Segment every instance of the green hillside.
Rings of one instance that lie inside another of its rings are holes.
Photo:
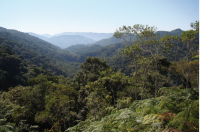
[[[0,30],[0,44],[3,45],[8,45],[12,50],[16,51],[18,55],[22,55],[27,62],[40,67],[40,66],[44,65],[50,70],[57,75],[62,75],[72,77],[75,75],[76,71],[78,69],[79,64],[69,63],[76,60],[76,57],[68,53],[64,52],[59,48],[58,47],[53,45],[38,38],[25,33],[14,30],[9,30],[1,27]],[[65,67],[71,67],[71,70],[70,70],[66,68]],[[65,65],[65,66],[64,68],[63,65]],[[70,72],[75,72],[73,73]]]
[[[97,49],[93,50],[88,47],[83,46],[82,48],[91,52],[83,52],[75,46],[73,50],[62,50],[51,44],[30,35],[13,30],[8,30],[1,27],[0,34],[0,131],[5,132],[9,131],[14,132],[22,131],[37,132],[60,132],[95,131],[99,132],[103,131],[108,132],[113,131],[136,132],[151,131],[149,132],[159,131],[170,132],[168,131],[181,132],[187,131],[194,132],[199,132],[199,26],[199,21],[191,24],[191,30],[186,31],[174,30],[176,35],[161,32],[166,35],[158,36],[156,28],[137,24],[132,27],[123,26],[114,32],[114,37],[127,40],[114,44],[99,48],[96,44]]]
[[[112,36],[113,37],[111,37],[107,39],[103,39],[98,41],[93,44],[96,44],[102,46],[102,47],[107,46],[109,45],[118,43],[122,41],[121,39],[118,39]]]
[[[19,85],[22,86],[28,86],[28,80],[35,77],[40,74],[51,76],[55,76],[53,71],[48,69],[47,68],[45,64],[44,66],[44,64],[40,67],[37,66],[27,62],[22,55],[19,55],[7,45],[0,45],[0,74],[1,72],[0,79],[0,91],[8,91],[10,87],[15,87]],[[6,42],[9,43],[9,41]]]
[[[120,42],[124,41],[124,39],[117,38],[113,36],[107,39],[103,39],[95,42],[94,44],[95,44],[99,45],[103,47],[108,46],[112,44],[120,43]],[[156,34],[160,34],[160,37],[162,37],[166,35],[166,34],[173,35],[179,35],[180,36],[183,31],[180,29],[174,29],[176,30],[168,31],[157,31]],[[129,40],[130,39],[128,35],[125,40],[129,41]],[[132,41],[136,40],[136,39],[135,35],[132,39]],[[92,45],[91,43],[90,45]]]
[[[64,49],[64,51],[71,51],[72,54],[79,55],[83,53],[90,52],[101,48],[103,46],[97,45],[93,45],[89,46],[82,44],[77,44],[79,45],[74,45]]]

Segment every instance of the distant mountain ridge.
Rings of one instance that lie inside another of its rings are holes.
[[[67,48],[73,45],[82,44],[84,44],[88,46],[97,45],[99,45],[103,47],[106,46],[113,44],[115,44],[123,41],[125,41],[119,38],[116,38],[112,35],[115,33],[101,33],[83,32],[63,32],[65,33],[60,33],[52,36],[48,34],[40,35],[33,33],[28,33],[31,35],[39,38],[43,40],[53,44],[64,49],[65,48]],[[180,35],[183,31],[180,29],[174,29],[176,30],[168,31],[158,31],[156,32],[160,34],[160,37],[162,37],[167,34],[174,35]],[[134,36],[133,41],[137,39]]]
[[[42,36],[49,38],[53,37],[51,36],[53,35],[46,34],[42,34]]]
[[[83,37],[85,36],[75,35],[62,35],[58,36],[54,36],[48,39],[47,38],[47,42],[51,43],[58,46],[62,48],[66,48],[72,45],[79,44],[90,44],[95,42],[95,40],[88,38]]]
[[[40,35],[30,32],[28,32],[29,35],[37,37],[43,40],[47,41],[49,38],[44,36],[45,35]]]
[[[97,41],[93,44],[91,45],[99,45],[103,47],[106,46],[113,44],[115,44],[123,41],[123,40],[119,38],[116,38],[113,36],[107,39],[103,39],[99,41]]]
[[[160,34],[160,37],[162,37],[167,34],[172,35],[179,35],[180,36],[183,31],[184,30],[182,30],[178,28],[179,29],[175,29],[171,31],[158,31],[156,32]]]
[[[49,38],[50,37],[44,37],[47,36],[51,36],[47,34],[45,35],[40,35],[30,32],[27,33],[32,36],[38,37],[38,38],[48,42],[61,48],[63,48],[63,49],[73,45],[80,44],[91,44],[95,42],[95,40],[88,38],[85,37],[80,35],[67,35],[53,36]]]
[[[99,45],[103,47],[108,46],[112,44],[121,43],[119,42],[125,41],[119,38],[115,38],[114,36],[111,37],[107,39],[103,39],[99,41],[94,42],[96,43],[90,44],[89,43],[90,47],[92,45]],[[173,35],[179,35],[180,36],[183,31],[184,30],[178,29],[174,29],[176,30],[168,31],[158,31],[156,32],[160,34],[160,37],[162,37],[166,35],[166,34]],[[136,40],[136,37],[133,37],[132,41]],[[126,39],[129,40],[129,38]]]
[[[62,33],[56,34],[53,36],[67,35],[78,35],[83,36],[87,38],[94,39],[92,40],[98,41],[104,39],[106,39],[112,37],[114,33],[101,33],[87,32],[66,32]]]

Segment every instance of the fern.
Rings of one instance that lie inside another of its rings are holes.
[[[196,100],[192,102],[186,109],[179,113],[177,115],[173,120],[169,122],[168,127],[178,128],[180,130],[197,131],[195,130],[199,129],[199,114],[198,116],[199,110],[198,112],[199,108],[199,102],[200,101]],[[186,124],[190,124],[191,125],[186,125]]]
[[[123,97],[122,99],[118,99],[117,102],[117,109],[120,109],[129,107],[131,103],[132,98],[130,97]]]
[[[121,104],[117,108],[109,107],[103,111],[107,114],[98,121],[94,121],[93,119],[87,119],[86,121],[82,121],[75,126],[65,131],[71,132],[80,131],[102,132],[101,131],[107,132],[114,131],[112,132],[119,131],[133,131],[142,132],[146,131],[150,132],[157,131],[166,131],[164,132],[173,131],[177,132],[186,131],[195,131],[199,130],[199,100],[192,100],[196,98],[196,92],[190,93],[189,90],[174,88],[160,88],[160,95],[156,98],[151,98],[143,100],[138,100],[130,103],[129,106],[125,106],[128,108],[123,108]],[[122,100],[118,100],[118,103],[126,103],[126,99]]]

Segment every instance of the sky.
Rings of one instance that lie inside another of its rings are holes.
[[[158,31],[170,31],[179,28],[183,30],[187,30],[191,29],[190,23],[199,20],[199,0],[0,0],[0,26],[9,29],[14,29],[23,32],[32,32],[38,34],[48,34],[52,35],[64,32],[85,32],[108,33],[114,33],[118,29],[124,25],[128,26],[132,26],[136,24],[140,24],[158,27]]]

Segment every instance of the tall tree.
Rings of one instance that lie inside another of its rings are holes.
[[[135,76],[133,76],[135,79],[135,100],[137,100],[137,76],[138,64],[138,60],[140,57],[140,52],[141,50],[137,44],[134,45],[128,46],[125,48],[127,49],[123,49],[121,53],[124,55],[125,54],[132,57],[135,68],[135,73],[133,75]]]
[[[120,26],[119,30],[117,30],[114,34],[114,35],[116,38],[120,38],[129,43],[130,45],[131,46],[126,46],[126,49],[124,49],[121,51],[122,55],[127,55],[131,57],[132,57],[134,65],[135,65],[135,75],[134,73],[135,81],[135,100],[137,100],[137,70],[138,64],[137,66],[139,55],[139,54],[141,50],[138,44],[135,43],[134,38],[136,38],[136,36],[140,30],[140,25],[138,24],[136,25],[132,26],[134,27],[128,26],[129,27],[124,26],[121,28]]]
[[[186,85],[186,89],[188,88],[189,78],[189,71],[190,73],[189,65],[189,61],[190,61],[192,56],[192,52],[195,47],[195,46],[199,46],[195,43],[195,41],[197,37],[198,32],[194,30],[190,30],[188,31],[184,31],[181,35],[181,39],[184,45],[188,46],[187,47],[186,59],[187,61],[187,68],[188,70],[186,74],[187,83]]]
[[[85,86],[88,82],[92,82],[98,79],[99,76],[101,71],[104,70],[105,70],[109,67],[106,62],[105,60],[101,59],[100,59],[97,57],[86,57],[85,62],[84,62],[80,65],[81,69],[82,70],[78,72],[74,78],[74,80],[78,83],[79,87],[78,91],[80,88],[80,86]]]
[[[153,58],[155,62],[155,75],[156,73],[155,78],[155,96],[156,96],[158,89],[158,66],[157,68],[158,64],[158,58],[160,46],[161,46],[159,41],[160,35],[161,34],[156,33],[157,29],[157,28],[153,26],[154,27],[151,27],[147,25],[146,26],[142,26],[141,29],[141,33],[137,35],[137,37],[141,44],[143,51],[147,53],[150,53]]]

